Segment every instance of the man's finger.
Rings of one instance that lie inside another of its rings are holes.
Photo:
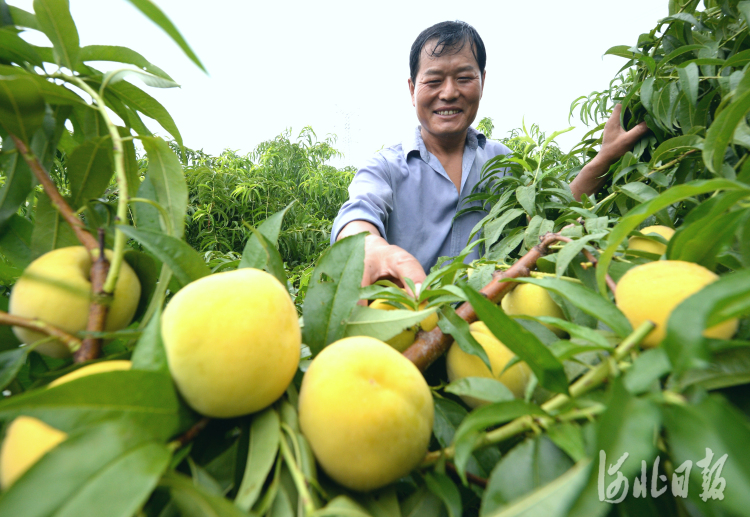
[[[640,123],[634,127],[626,133],[628,139],[631,143],[633,145],[645,135],[649,130],[649,129],[645,121]]]
[[[408,278],[415,284],[420,284],[425,280],[426,276],[424,270],[418,260],[410,255],[407,257],[401,257],[393,267],[393,270],[395,274],[403,284],[410,295],[416,297],[419,293],[412,293],[405,280]]]

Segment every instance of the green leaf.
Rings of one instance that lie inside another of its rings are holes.
[[[103,82],[108,86],[118,83],[127,78],[136,78],[148,86],[159,88],[172,88],[179,87],[180,85],[171,80],[166,79],[160,76],[154,75],[145,71],[128,69],[121,69],[108,72],[104,75]]]
[[[599,454],[592,469],[586,485],[570,511],[570,515],[581,515],[600,516],[606,514],[609,509],[609,503],[604,504],[600,499],[601,491],[613,481],[614,476],[606,477],[602,487],[599,481],[603,471],[607,472],[610,465],[614,465],[626,454],[628,455],[621,465],[619,472],[628,479],[633,479],[636,473],[641,473],[642,461],[650,462],[657,455],[653,437],[660,430],[661,418],[658,408],[650,400],[633,397],[626,389],[621,379],[616,379],[613,384],[611,397],[599,423],[596,434],[596,445],[594,449]],[[608,500],[616,500],[618,494]]]
[[[555,273],[558,278],[564,274],[570,263],[586,246],[590,241],[600,239],[606,236],[606,233],[594,233],[596,234],[587,235],[579,239],[573,240],[565,244],[562,249],[558,252],[555,267]]]
[[[440,498],[448,512],[448,517],[460,517],[464,514],[461,499],[461,495],[456,486],[446,474],[442,474],[436,472],[428,472],[425,476],[425,481],[426,485],[431,492]]]
[[[489,371],[492,371],[492,366],[488,356],[484,349],[471,334],[468,323],[456,314],[455,310],[451,306],[445,305],[441,312],[443,317],[439,319],[438,324],[441,330],[445,334],[450,334],[454,339],[457,346],[466,353],[479,357],[487,367]]]
[[[374,517],[401,517],[397,493],[393,485],[361,495],[357,497],[358,502]]]
[[[149,0],[127,0],[131,3],[159,27],[163,29],[193,62],[203,71],[207,72],[203,65],[176,28],[169,19],[154,3]]]
[[[711,180],[698,180],[670,188],[655,198],[632,209],[620,221],[609,235],[607,248],[601,253],[596,270],[597,282],[600,292],[606,294],[607,290],[605,277],[613,257],[620,243],[648,217],[669,206],[690,197],[719,190],[741,190],[747,192],[750,196],[750,187],[737,182],[723,179],[713,179]]]
[[[32,79],[36,81],[40,93],[46,102],[52,105],[66,105],[78,107],[87,105],[82,98],[66,87],[52,83],[39,76],[31,75]]]
[[[652,187],[641,182],[636,181],[623,185],[619,186],[619,190],[629,197],[640,203],[644,203],[657,196],[658,196],[658,192]]]
[[[244,475],[233,504],[248,512],[260,495],[265,481],[275,462],[278,450],[281,430],[279,417],[274,408],[268,408],[262,412],[255,414],[250,429],[249,442],[247,460]]]
[[[175,279],[181,287],[210,274],[211,272],[200,254],[190,247],[186,242],[161,232],[147,229],[137,229],[131,226],[119,225],[116,227],[128,237],[137,241],[147,250],[170,268],[174,274]]]
[[[710,364],[707,368],[700,368],[687,371],[676,381],[673,387],[670,382],[667,387],[681,393],[691,386],[698,386],[706,390],[713,390],[745,384],[750,384],[750,349],[744,346],[740,348],[732,348],[714,354]]]
[[[737,5],[738,10],[742,17],[745,22],[750,25],[750,2],[746,1],[740,1]]]
[[[125,81],[122,81],[115,84],[110,85],[108,89],[115,93],[117,98],[127,106],[157,121],[177,142],[181,146],[183,145],[182,138],[180,133],[174,121],[169,113],[158,101],[135,86]],[[136,127],[131,120],[131,127]]]
[[[310,517],[371,517],[364,508],[355,501],[349,497],[344,495],[339,495],[334,498],[324,507],[310,514]]]
[[[624,385],[629,392],[635,395],[646,392],[653,387],[656,382],[667,374],[671,372],[672,367],[666,352],[662,347],[647,350],[638,356],[626,373],[624,379]]]
[[[34,225],[31,241],[31,258],[34,259],[51,250],[69,246],[76,246],[80,244],[72,229],[62,217],[59,212],[52,204],[46,194],[42,193],[38,193]]]
[[[254,233],[251,234],[246,244],[239,264],[238,269],[247,267],[259,269],[264,269],[268,263],[269,256],[265,248]],[[274,249],[278,244],[278,238],[283,221],[284,216],[294,203],[292,202],[282,210],[274,214],[266,219],[258,226],[257,230],[268,242]]]
[[[159,76],[170,81],[174,81],[168,74],[148,61],[140,54],[126,47],[101,45],[84,46],[80,50],[80,60],[84,62],[91,61],[105,61],[116,62],[134,65],[154,75]]]
[[[464,407],[458,403],[446,398],[434,397],[435,411],[435,417],[433,423],[433,434],[442,448],[450,446],[453,441],[456,431],[468,413]],[[500,452],[494,448],[485,448],[474,453],[468,460],[466,470],[485,478],[500,458]]]
[[[508,224],[523,214],[525,213],[522,209],[514,208],[504,212],[501,216],[486,224],[483,231],[486,241],[486,246],[489,247],[495,244],[498,240]]]
[[[29,220],[14,214],[9,220],[4,229],[0,230],[0,252],[15,268],[24,269],[31,261],[31,240],[33,225]]]
[[[603,55],[613,55],[626,58],[627,59],[632,59],[636,57],[636,52],[640,54],[641,53],[636,51],[638,50],[626,45],[617,45],[609,48]]]
[[[344,337],[359,336],[369,336],[383,341],[387,341],[407,328],[412,327],[437,310],[435,308],[423,311],[398,310],[380,310],[356,305],[345,322],[346,328]]]
[[[42,165],[43,168],[48,171],[52,169],[57,155],[58,144],[63,134],[68,132],[64,126],[72,111],[71,106],[48,106],[45,111],[45,116],[42,127],[33,136],[31,142],[31,149]]]
[[[654,83],[655,77],[650,77],[644,80],[640,91],[640,96],[642,104],[646,108],[649,113],[653,114],[652,107],[652,100]]]
[[[141,293],[136,311],[132,321],[139,321],[145,313],[148,306],[153,295],[156,290],[159,277],[159,270],[160,266],[154,258],[146,253],[133,250],[129,250],[125,252],[124,258],[127,263],[135,272],[141,285]],[[143,324],[149,323],[144,321]]]
[[[661,162],[665,162],[679,154],[685,153],[686,151],[699,148],[704,139],[697,135],[683,135],[665,141],[653,152],[650,164],[653,167]]]
[[[150,179],[147,175],[139,185],[136,197],[152,201],[154,204],[143,202],[138,202],[133,204],[134,210],[134,225],[139,229],[159,230],[161,229],[168,233],[170,221],[169,213],[158,203],[156,191]],[[159,206],[164,212],[164,218],[160,217]],[[164,221],[164,226],[161,222]]]
[[[430,492],[425,485],[421,486],[402,502],[401,507],[401,515],[404,517],[422,517],[439,515],[443,510],[441,500],[431,492]]]
[[[364,269],[364,235],[360,234],[339,240],[321,256],[309,282],[303,308],[303,318],[305,322],[303,330],[303,342],[308,345],[314,355],[321,351],[326,345],[344,337],[346,327],[344,323],[348,318],[359,298],[359,291]]]
[[[67,172],[70,183],[71,197],[71,205],[75,210],[84,205],[87,200],[98,198],[103,194],[110,182],[114,172],[112,160],[112,144],[109,136],[88,139],[76,148],[67,160]]]
[[[558,328],[566,332],[573,338],[586,341],[602,349],[611,349],[612,346],[605,336],[599,331],[558,318],[550,316],[538,316],[533,319],[545,324]],[[515,317],[520,319],[520,316]]]
[[[68,0],[34,0],[34,10],[37,21],[41,29],[47,36],[54,46],[57,62],[71,71],[75,71],[79,62],[78,55],[80,50],[78,33],[70,12]]]
[[[677,68],[681,90],[685,93],[692,105],[697,106],[699,89],[700,73],[698,66],[694,63],[690,63],[686,66]]]
[[[153,371],[156,372],[169,373],[167,359],[161,335],[161,308],[159,307],[149,321],[136,345],[131,358],[133,370]]]
[[[503,402],[514,400],[514,395],[504,384],[495,379],[480,377],[467,377],[451,382],[445,389],[445,391],[459,396],[466,396],[491,403]]]
[[[176,472],[169,472],[159,481],[159,486],[168,488],[174,502],[178,508],[180,517],[248,517],[248,514],[235,507],[229,500],[223,497],[211,494],[196,484],[189,478]]]
[[[493,470],[482,498],[481,515],[491,515],[509,507],[515,501],[552,482],[573,467],[573,461],[563,452],[547,437],[543,435],[529,438],[506,453]]]
[[[586,481],[592,466],[590,460],[582,460],[566,473],[500,511],[483,513],[481,517],[536,517],[542,515],[546,517],[567,517],[569,509]]]
[[[21,368],[25,363],[29,351],[28,347],[21,347],[0,352],[0,390],[5,389],[16,377]]]
[[[0,190],[0,232],[17,212],[20,207],[25,201],[32,187],[32,173],[24,159],[16,149],[12,139],[6,138],[3,142],[3,149],[0,155],[0,169],[5,180],[4,184]]]
[[[190,424],[189,418],[185,408],[180,402],[170,376],[160,372],[130,370],[106,372],[76,379],[53,388],[40,388],[0,401],[0,419],[11,419],[21,414],[36,417],[56,428],[69,433],[89,425],[107,420],[119,420],[126,421],[160,438],[168,439]]]
[[[725,245],[732,240],[737,229],[750,213],[750,208],[716,215],[712,218],[693,223],[690,227],[682,229],[680,233],[674,236],[679,238],[672,247],[671,259],[698,263],[709,269],[713,269],[716,263],[717,255],[723,251]]]
[[[518,282],[534,284],[553,292],[567,300],[573,305],[585,313],[591,315],[604,323],[620,337],[626,337],[632,332],[632,328],[628,320],[616,306],[607,299],[579,284],[560,279],[546,277],[544,278],[521,278],[514,280]]]
[[[568,383],[563,366],[545,345],[541,343],[537,337],[509,317],[499,308],[476,291],[465,285],[464,290],[479,319],[485,323],[494,336],[500,336],[502,343],[530,367],[543,387],[555,393],[568,393]]]
[[[725,275],[684,300],[673,310],[668,320],[666,336],[662,344],[674,368],[675,373],[679,374],[690,368],[702,366],[709,358],[706,340],[702,335],[705,329],[727,319],[747,312],[750,301],[750,292],[747,288],[750,283],[750,269],[745,269],[738,272]]]
[[[266,256],[265,265],[264,269],[274,276],[282,285],[287,285],[287,277],[282,258],[277,248],[273,245],[257,230],[253,228],[251,230],[256,239],[260,244]]]
[[[44,64],[38,54],[31,45],[21,38],[13,30],[0,29],[0,55],[9,61],[22,65],[28,63],[32,65],[41,67]]]
[[[13,76],[0,76],[0,123],[7,132],[15,136],[28,145],[32,136],[43,124],[45,113],[45,104],[35,81],[28,77],[20,75]]]
[[[171,453],[164,445],[150,440],[149,436],[125,422],[107,422],[71,436],[39,460],[0,497],[0,514],[18,517],[46,516],[73,517],[88,515],[105,515],[115,517],[130,517],[144,504],[169,464]]]
[[[535,204],[536,194],[536,184],[532,184],[527,186],[516,188],[516,196],[518,201],[528,215],[533,216],[536,214],[536,208]]]
[[[158,137],[143,137],[141,140],[148,156],[148,165],[147,176],[153,186],[157,202],[165,208],[170,217],[167,223],[170,235],[179,238],[183,236],[188,199],[188,191],[181,164],[178,158],[165,141]]]
[[[21,9],[14,6],[8,6],[10,12],[13,19],[15,25],[41,31],[35,16],[33,14]]]
[[[540,408],[534,404],[519,400],[501,402],[480,407],[472,411],[463,421],[456,431],[454,438],[455,456],[455,465],[458,472],[464,482],[466,466],[481,432],[488,428],[509,422],[521,416],[530,415],[543,416],[547,414]]]
[[[711,172],[717,173],[721,171],[725,152],[734,135],[736,128],[745,117],[750,110],[750,89],[737,98],[718,115],[707,131],[703,151],[703,156],[705,164]]]
[[[578,424],[571,422],[564,422],[552,426],[547,429],[547,436],[576,463],[586,458],[585,446],[582,429]]]
[[[665,427],[669,437],[669,450],[675,467],[687,461],[694,462],[690,474],[688,496],[693,504],[706,515],[714,515],[717,510],[729,515],[745,515],[750,504],[750,452],[746,445],[750,439],[750,424],[746,417],[721,398],[709,395],[695,405],[665,405],[662,409]],[[720,498],[713,498],[706,492],[707,500],[704,502],[700,495],[705,491],[703,475],[708,475],[709,488],[721,478],[725,479],[725,487]],[[723,456],[727,455],[722,469],[714,471],[711,476],[699,463],[706,459],[710,450],[711,454],[707,468],[714,468]]]

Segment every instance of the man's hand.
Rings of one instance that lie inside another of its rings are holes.
[[[605,125],[602,136],[603,138],[601,149],[598,156],[601,156],[603,161],[608,162],[610,165],[618,160],[629,151],[632,150],[636,143],[645,135],[648,130],[646,122],[642,122],[628,131],[622,128],[620,121],[622,105],[618,103],[614,108],[612,114]]]
[[[582,194],[593,195],[605,181],[604,175],[612,164],[633,148],[639,139],[643,137],[649,129],[644,121],[628,131],[624,130],[619,122],[623,105],[619,104],[614,107],[613,112],[605,125],[603,132],[601,149],[597,156],[584,166],[582,170],[570,185],[571,190],[575,199],[580,200]]]
[[[411,292],[404,280],[409,277],[419,289],[426,276],[422,266],[416,258],[402,248],[390,244],[380,236],[377,228],[369,222],[361,221],[353,221],[344,227],[338,235],[337,240],[363,232],[371,233],[365,237],[365,265],[362,282],[363,287],[374,284],[378,280],[385,279],[393,281],[403,287],[412,295],[419,295]]]

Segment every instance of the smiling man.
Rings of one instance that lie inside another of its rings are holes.
[[[464,202],[479,181],[483,165],[494,156],[511,152],[499,142],[489,141],[478,131],[470,127],[476,116],[485,85],[486,51],[481,38],[474,28],[463,22],[442,22],[427,29],[418,36],[411,48],[409,88],[419,124],[401,143],[382,150],[357,172],[349,188],[350,198],[341,208],[332,228],[332,242],[365,231],[365,268],[362,285],[369,285],[380,279],[387,278],[402,284],[406,277],[419,284],[440,256],[456,256],[467,244],[472,229],[487,213],[483,211],[473,211],[454,218],[459,210],[480,203]],[[619,125],[619,105],[604,128],[602,148],[598,155],[585,166],[570,186],[575,198],[579,200],[582,193],[593,194],[604,181],[603,175],[614,162],[630,149],[647,130],[644,123],[626,133]],[[475,248],[466,261],[479,258],[479,250]]]

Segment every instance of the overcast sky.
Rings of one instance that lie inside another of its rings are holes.
[[[125,0],[69,0],[82,45],[100,44],[129,46],[171,75],[182,88],[166,90],[143,87],[166,107],[177,123],[186,146],[218,155],[226,147],[245,153],[290,127],[294,135],[309,124],[320,138],[336,133],[338,148],[347,155],[342,163],[359,165],[376,150],[398,142],[418,124],[407,87],[409,48],[421,30],[439,21],[460,19],[473,25],[482,37],[488,53],[486,83],[476,122],[486,115],[494,119],[496,138],[522,123],[538,123],[547,133],[568,127],[569,105],[577,96],[606,88],[625,60],[603,54],[611,45],[634,45],[640,33],[650,31],[667,12],[667,0],[547,0],[466,2],[450,1],[306,1],[154,0],[176,25],[208,70],[208,76],[198,69],[165,34]],[[587,130],[576,120],[577,130],[557,139],[567,151]],[[32,0],[8,0],[9,4],[32,11]]]

